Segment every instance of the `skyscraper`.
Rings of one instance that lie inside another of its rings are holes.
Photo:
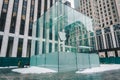
[[[37,40],[37,37],[33,38],[32,37],[32,32],[36,31],[37,29],[37,28],[33,30],[33,22],[37,20],[42,14],[54,4],[56,0],[1,0],[0,3],[0,57],[28,57],[30,56],[31,48],[31,42],[33,39]]]
[[[66,3],[66,0],[1,0],[0,3],[0,57],[29,57],[31,52],[31,46],[32,40],[34,40],[38,41],[39,40],[37,36],[39,35],[37,35],[34,37],[32,37],[33,32],[35,32],[39,29],[38,28],[33,26],[34,22],[44,14],[54,3],[58,1],[63,1],[61,2]]]
[[[120,56],[120,38],[119,34],[120,34],[119,32],[120,28],[120,10],[119,12],[120,6],[120,1],[118,0],[79,0],[79,7],[76,7],[77,10],[86,15],[92,18],[94,22],[94,30],[96,35],[97,49],[99,51],[100,55],[101,57],[101,55],[105,57],[111,57],[109,56],[115,57]],[[73,0],[75,1],[77,0]]]

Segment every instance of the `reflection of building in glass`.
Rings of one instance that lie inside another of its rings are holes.
[[[67,37],[67,43],[68,47],[70,45],[78,44],[76,45],[78,48],[78,52],[86,52],[93,51],[93,49],[94,49],[96,45],[95,44],[95,40],[93,31],[89,31],[86,26],[87,25],[85,25],[82,23],[78,21],[69,25],[64,29],[66,29]],[[85,48],[87,49],[82,49]]]

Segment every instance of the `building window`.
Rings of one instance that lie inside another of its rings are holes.
[[[17,57],[22,57],[22,53],[23,45],[23,39],[21,38],[19,38],[17,51]]]
[[[39,44],[40,46],[39,41],[35,41],[35,55],[38,55],[39,53]]]
[[[43,15],[42,19],[43,17],[43,24],[42,22],[43,26],[43,38],[46,38],[46,21],[45,23],[46,19],[46,15]]]
[[[52,23],[52,19],[50,19],[50,23],[49,27],[50,25],[49,34],[49,38],[51,41],[53,36],[52,35],[53,31],[52,33],[52,26],[53,28]]]
[[[18,32],[22,35],[24,35],[25,23],[26,17],[27,5],[27,0],[23,0],[22,10],[21,23],[20,28],[20,32]]]
[[[108,22],[105,23],[108,25]]]
[[[101,58],[105,58],[106,57],[105,52],[99,52],[99,57]]]
[[[15,33],[15,31],[16,21],[18,8],[19,0],[16,0],[14,1],[13,10],[11,22],[10,29],[10,33]]]
[[[111,6],[112,5],[115,3],[111,2]]]
[[[104,49],[104,45],[103,40],[102,31],[101,30],[97,30],[96,33],[97,36],[96,37],[97,40],[98,50],[100,50]]]
[[[113,25],[115,38],[117,47],[120,47],[120,30],[119,32],[120,28],[120,24],[116,25]]]
[[[39,20],[38,20],[35,25],[36,25],[36,37],[39,37],[40,35],[40,26],[41,28],[40,24]],[[45,27],[45,26],[44,25],[44,27]]]
[[[111,32],[109,27],[108,27],[104,29],[105,35],[106,45],[108,49],[113,48],[113,44]]]
[[[31,40],[28,40],[27,45],[27,57],[30,57],[31,55]]]
[[[37,18],[40,18],[41,14],[41,6],[42,0],[38,0],[38,7],[37,14]]]
[[[109,18],[112,19],[111,15]]]
[[[42,45],[42,53],[45,54],[45,42],[43,40]]]
[[[7,12],[8,8],[9,0],[4,0],[3,3],[1,14],[0,21],[0,31],[4,31],[6,19]]]
[[[113,23],[111,20],[110,22],[111,26]]]
[[[95,37],[97,38],[97,40],[98,50],[100,50],[104,49],[104,47],[103,38],[101,34],[100,36]]]
[[[109,15],[111,15],[111,12],[109,12]]]
[[[115,57],[115,52],[113,51],[109,51],[107,52],[108,56],[109,57]]]
[[[4,36],[0,35],[0,52],[1,50],[1,49],[3,37]]]
[[[52,7],[53,0],[50,0],[50,7]]]
[[[115,19],[115,22],[117,22],[117,19]]]
[[[114,9],[114,6],[111,8]]]
[[[49,53],[53,52],[52,51],[52,43],[49,43]]]
[[[44,12],[48,11],[47,10],[47,5],[48,3],[47,2],[49,1],[45,0],[44,3]]]
[[[13,45],[14,38],[13,37],[9,37],[8,42],[7,50],[6,57],[11,57],[12,53]]]
[[[55,52],[59,51],[58,50],[58,45],[59,44],[55,43]]]
[[[110,11],[110,8],[108,8],[108,11]]]
[[[114,9],[113,12],[114,13],[115,13]]]
[[[33,24],[34,12],[35,0],[31,0],[31,4],[30,13],[29,24],[29,28],[28,35],[31,36],[32,36],[32,30]],[[38,0],[40,1],[42,0]],[[38,1],[38,3],[39,3],[39,2]]]
[[[115,36],[116,44],[119,49],[120,46],[120,32],[118,31],[116,31],[114,32]],[[118,30],[120,30],[119,28]]]

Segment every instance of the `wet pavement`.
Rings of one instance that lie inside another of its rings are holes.
[[[16,73],[11,71],[11,69],[0,69],[0,80],[120,80],[120,70],[109,71],[105,72],[90,74],[77,74],[74,72],[57,73],[53,73],[41,74],[22,74]]]

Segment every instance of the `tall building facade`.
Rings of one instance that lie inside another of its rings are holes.
[[[96,1],[92,0],[74,0],[74,6],[76,10],[86,15],[87,16],[88,16],[93,19],[94,25],[96,25],[97,27],[98,23],[97,25],[98,21],[97,7],[96,9],[97,6]],[[94,26],[94,28],[95,28],[95,27]]]
[[[32,37],[32,32],[36,31],[38,29],[34,29],[33,31],[33,25],[34,21],[35,21],[57,1],[58,0],[1,0],[0,3],[0,57],[28,57],[30,56],[31,48],[31,42],[33,39],[37,40],[37,37],[33,38]]]
[[[76,7],[77,10],[86,15],[92,18],[94,23],[94,30],[96,35],[97,49],[99,52],[100,56],[105,57],[116,57],[120,56],[120,35],[119,37],[120,33],[119,34],[120,28],[120,1],[118,0],[79,0],[79,7]]]
[[[39,18],[48,10],[50,9],[55,2],[60,1],[64,3],[67,3],[66,0],[1,0],[0,3],[0,57],[30,57],[32,40],[36,40],[37,41],[39,40],[37,36],[33,37],[32,36],[34,31],[35,33],[38,29],[38,28],[33,26],[33,23]]]

